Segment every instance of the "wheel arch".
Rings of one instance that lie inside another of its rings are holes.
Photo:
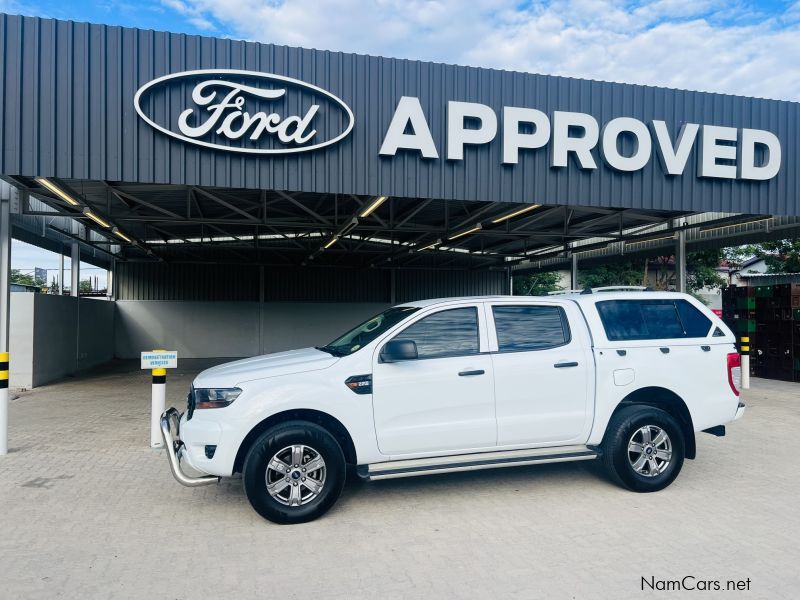
[[[287,421],[296,420],[302,420],[317,424],[327,430],[338,442],[345,456],[345,461],[349,464],[355,464],[357,460],[356,450],[351,436],[347,429],[339,420],[327,413],[311,409],[292,409],[273,414],[260,422],[245,436],[237,452],[233,467],[233,473],[241,472],[245,458],[249,449],[257,438],[271,427]]]
[[[651,406],[665,411],[678,421],[681,426],[685,441],[685,458],[694,459],[696,455],[696,442],[694,429],[690,411],[683,399],[671,390],[656,386],[648,386],[632,392],[620,401],[611,416],[612,419],[620,410],[633,405]]]

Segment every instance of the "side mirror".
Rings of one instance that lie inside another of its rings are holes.
[[[418,354],[417,347],[415,342],[411,340],[395,339],[386,343],[383,348],[380,355],[381,361],[385,363],[390,363],[418,359]]]

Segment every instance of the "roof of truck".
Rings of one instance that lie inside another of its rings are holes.
[[[599,291],[591,293],[581,292],[560,293],[555,295],[537,296],[521,296],[501,295],[452,297],[422,300],[404,303],[400,306],[410,306],[422,308],[434,305],[454,303],[469,301],[507,301],[511,300],[531,302],[542,301],[554,301],[568,299],[583,304],[588,304],[603,300],[638,299],[649,299],[692,298],[687,294],[664,291]]]

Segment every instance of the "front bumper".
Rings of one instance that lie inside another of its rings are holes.
[[[194,487],[211,484],[218,482],[221,478],[211,475],[205,475],[196,477],[185,474],[181,467],[181,452],[183,448],[183,443],[180,439],[180,421],[181,415],[173,406],[162,414],[160,421],[160,426],[165,445],[165,449],[172,474],[177,481],[183,485],[189,487]]]

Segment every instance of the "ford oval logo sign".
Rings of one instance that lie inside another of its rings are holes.
[[[354,116],[348,105],[335,95],[321,88],[293,78],[262,72],[227,69],[190,70],[166,75],[150,81],[138,89],[134,97],[134,106],[140,117],[152,127],[164,134],[191,144],[228,152],[275,155],[313,151],[338,143],[350,133],[354,125]]]

